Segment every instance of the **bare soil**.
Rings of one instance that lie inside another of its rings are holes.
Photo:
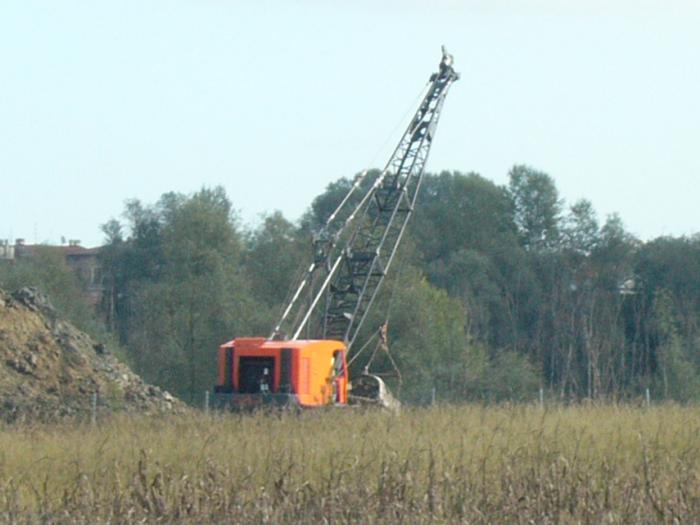
[[[27,421],[46,421],[92,417],[93,412],[104,413],[118,411],[148,413],[182,412],[186,406],[167,392],[146,383],[108,351],[105,346],[60,318],[46,296],[31,288],[24,288],[12,293],[0,290],[0,421],[10,422]]]

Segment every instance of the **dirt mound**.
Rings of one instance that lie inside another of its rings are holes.
[[[10,294],[0,289],[0,420],[11,422],[25,420],[47,421],[68,418],[91,418],[93,413],[99,414],[116,411],[155,413],[185,411],[185,405],[167,392],[148,384],[107,351],[104,346],[59,317],[47,298],[32,288],[24,288]]]

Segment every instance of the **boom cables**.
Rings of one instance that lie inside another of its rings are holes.
[[[314,338],[340,340],[346,344],[349,352],[359,333],[395,256],[416,202],[428,156],[444,101],[450,86],[460,76],[452,69],[452,58],[444,49],[438,72],[431,75],[420,104],[385,166],[381,172],[365,170],[357,176],[345,195],[327,218],[313,239],[314,258],[299,282],[270,337],[276,339],[285,338],[298,339],[302,333],[311,334]],[[310,301],[304,307],[302,298],[306,289]],[[356,195],[366,187],[365,192],[358,201]]]

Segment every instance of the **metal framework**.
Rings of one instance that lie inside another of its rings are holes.
[[[329,218],[314,242],[315,255],[314,260],[300,281],[271,337],[297,339],[304,333],[314,338],[342,340],[350,350],[364,322],[395,256],[397,249],[413,211],[437,125],[445,98],[451,85],[459,76],[452,67],[453,58],[444,49],[438,72],[431,75],[426,92],[416,112],[384,169],[376,178],[370,188],[340,226],[334,227],[340,212],[351,200],[351,195],[359,189],[367,176],[365,171],[356,180],[348,194]],[[302,307],[300,298],[305,288],[310,290],[310,302]],[[323,297],[325,299],[323,315],[317,308]]]

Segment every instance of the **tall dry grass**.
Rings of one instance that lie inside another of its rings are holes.
[[[62,425],[0,428],[0,522],[15,523],[466,523],[648,523],[696,522],[700,520],[700,412],[694,407],[668,406],[643,409],[622,406],[555,408],[544,411],[532,406],[494,407],[468,406],[405,410],[399,415],[353,409],[296,414],[218,415],[163,419],[114,417],[94,427]]]

